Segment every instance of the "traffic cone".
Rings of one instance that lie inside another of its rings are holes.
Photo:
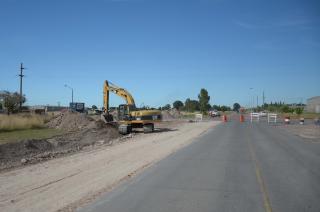
[[[227,116],[225,115],[223,115],[223,122],[227,122]]]
[[[244,122],[244,116],[242,115],[240,115],[240,122]]]

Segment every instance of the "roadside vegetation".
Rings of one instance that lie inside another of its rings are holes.
[[[0,145],[5,143],[18,141],[26,139],[44,139],[52,137],[58,135],[63,134],[63,131],[55,129],[49,129],[44,125],[54,116],[48,115],[40,115],[32,114],[34,115],[26,114],[16,114],[8,115],[0,114]]]
[[[1,102],[0,110],[1,109],[6,108],[7,113],[9,116],[9,114],[18,112],[19,110],[20,103],[22,104],[27,101],[25,96],[22,96],[18,93],[17,92],[1,91],[0,94],[0,99],[4,100],[3,101],[3,106]]]
[[[314,119],[319,117],[319,114],[315,113],[311,113],[304,111],[304,109],[305,105],[300,103],[298,104],[287,104],[283,102],[272,102],[270,103],[265,103],[264,105],[253,108],[253,111],[257,112],[266,111],[273,113],[277,113],[281,115],[283,117],[289,117],[293,119],[303,118],[308,119]]]
[[[49,121],[52,117],[53,116],[45,115],[39,115],[33,114],[35,115],[25,114],[14,114],[12,115],[0,115],[0,133],[5,132],[19,130],[34,129],[38,129],[45,128],[45,123]]]
[[[26,96],[21,96],[18,92],[1,91],[0,94],[0,110],[4,110],[5,114],[0,114],[0,144],[12,142],[17,142],[21,140],[30,139],[44,139],[59,135],[63,133],[63,131],[55,129],[51,129],[47,128],[45,124],[55,116],[53,114],[45,115],[31,114],[27,107],[20,107],[20,102],[23,104],[26,100]],[[21,113],[21,111],[27,111],[27,113]]]
[[[172,103],[172,108],[170,103],[158,108],[160,110],[169,110],[173,108],[180,111],[185,112],[186,116],[194,116],[194,112],[199,112],[205,115],[206,115],[209,110],[214,110],[224,112],[228,111],[232,111],[231,107],[223,105],[211,105],[209,104],[210,98],[208,91],[205,89],[203,87],[198,95],[198,99],[193,99],[187,98],[184,102],[180,100],[177,100]]]
[[[7,143],[16,142],[23,140],[34,139],[46,139],[50,138],[54,136],[61,135],[64,133],[62,130],[46,128],[42,128],[40,129],[27,129],[11,131],[0,132],[0,145],[3,144]]]

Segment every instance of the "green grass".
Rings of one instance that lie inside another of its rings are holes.
[[[63,131],[56,129],[52,129],[44,128],[42,129],[29,129],[19,130],[4,132],[0,132],[0,144],[8,143],[11,142],[15,142],[26,139],[44,139],[51,138],[51,137],[63,134]]]

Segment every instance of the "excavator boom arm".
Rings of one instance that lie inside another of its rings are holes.
[[[115,85],[111,83],[106,80],[105,80],[103,93],[104,99],[104,106],[105,112],[108,112],[109,110],[109,93],[110,91],[123,98],[126,102],[126,104],[135,106],[135,102],[131,94],[126,90]]]

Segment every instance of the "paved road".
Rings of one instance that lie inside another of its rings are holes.
[[[205,211],[215,211],[219,212],[230,211],[255,211],[291,211],[320,211],[320,143],[312,143],[281,131],[273,126],[268,126],[262,123],[245,123],[241,124],[237,121],[222,124],[201,136],[199,140],[158,163],[141,174],[120,186],[116,189],[90,205],[82,209],[83,211],[124,212],[150,212],[179,211],[184,212]]]

